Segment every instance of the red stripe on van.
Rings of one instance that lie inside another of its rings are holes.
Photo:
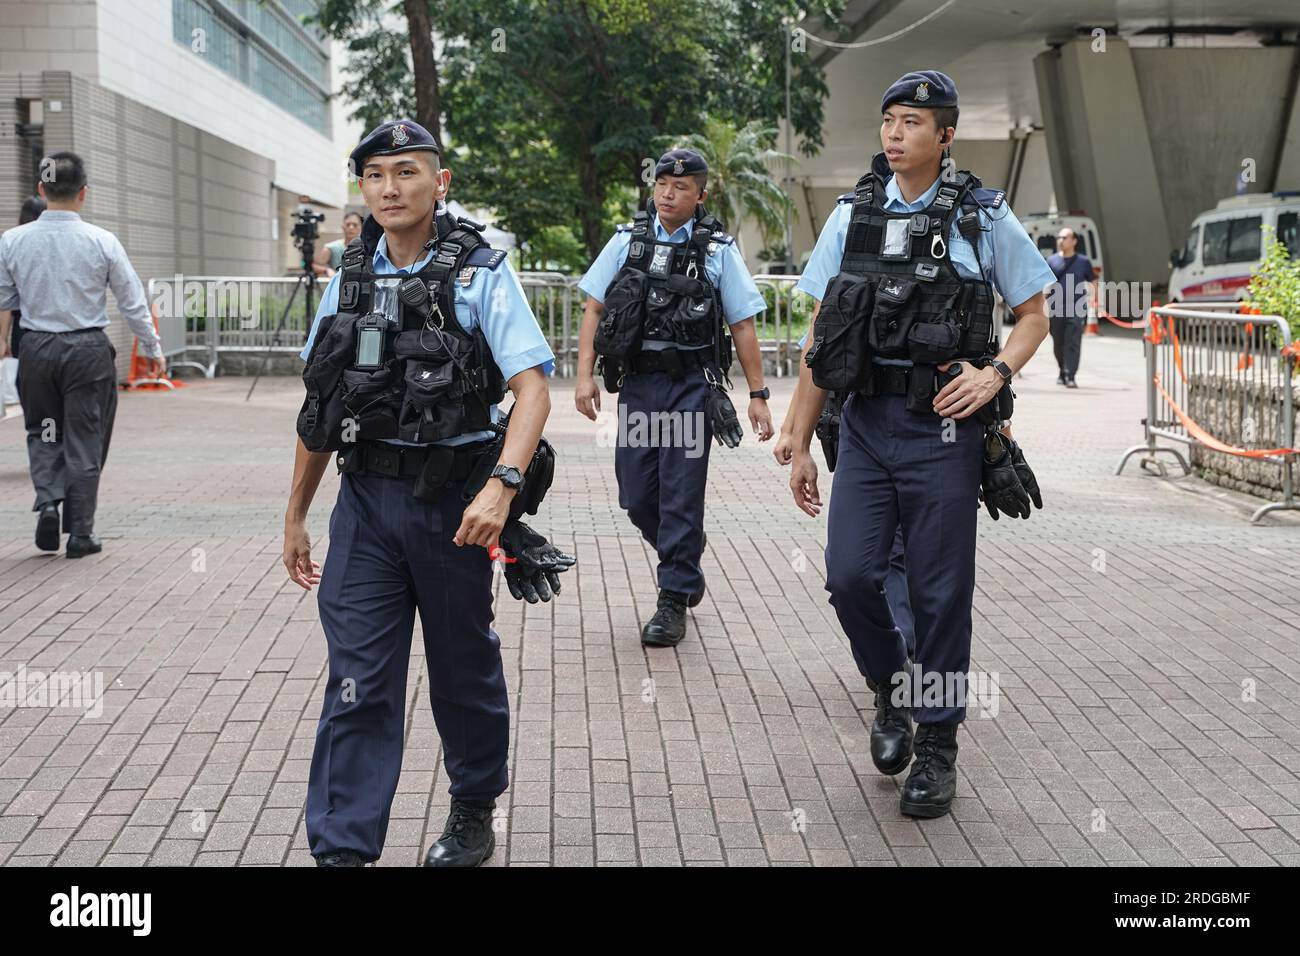
[[[1251,276],[1247,275],[1214,280],[1183,287],[1179,296],[1181,300],[1196,299],[1214,300],[1219,299],[1236,299],[1235,292],[1249,284]]]

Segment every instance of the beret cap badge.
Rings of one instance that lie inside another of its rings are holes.
[[[928,100],[930,96],[928,88],[928,82],[922,82],[917,85],[915,93],[915,99],[918,101],[923,102]]]
[[[405,146],[409,141],[409,137],[404,126],[399,124],[392,129],[392,142],[394,146]]]
[[[673,170],[675,175],[681,175],[684,171],[684,167],[683,160],[679,158],[675,162]]]

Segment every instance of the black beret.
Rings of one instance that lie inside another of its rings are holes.
[[[661,157],[655,169],[655,178],[665,175],[678,176],[690,176],[708,173],[708,164],[702,155],[694,150],[681,148],[670,150]]]
[[[939,71],[926,70],[910,72],[901,77],[888,88],[882,100],[881,109],[882,113],[891,105],[896,103],[908,106],[930,108],[947,108],[959,106],[956,85],[950,77]]]
[[[363,138],[350,155],[350,164],[353,175],[360,176],[365,160],[374,155],[388,155],[417,150],[425,150],[440,154],[441,150],[436,140],[425,127],[409,119],[399,119],[386,122],[377,127]]]

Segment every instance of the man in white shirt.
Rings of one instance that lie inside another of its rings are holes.
[[[116,408],[115,350],[107,335],[106,288],[112,289],[119,308],[148,359],[148,376],[161,377],[165,363],[142,285],[117,237],[80,219],[87,191],[85,165],[75,153],[61,152],[42,159],[39,190],[48,207],[37,220],[0,235],[0,311],[20,309],[23,333],[20,396],[26,424],[30,469],[36,495],[33,511],[39,512],[35,542],[41,550],[58,551],[60,544],[59,503],[64,503],[62,529],[70,534],[65,552],[69,559],[99,552],[103,546],[93,532],[99,479],[109,446]]]

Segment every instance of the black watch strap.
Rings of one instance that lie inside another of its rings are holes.
[[[765,386],[764,388],[754,391],[749,391],[749,396],[751,399],[760,398],[766,400],[770,398],[770,389]]]

